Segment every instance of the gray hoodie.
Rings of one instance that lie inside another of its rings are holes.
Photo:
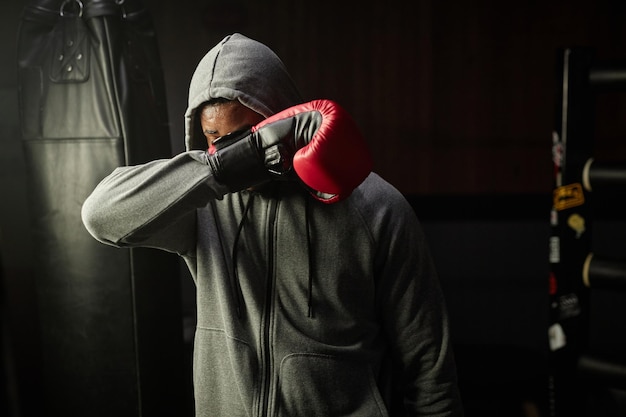
[[[276,416],[462,416],[443,296],[423,232],[412,208],[396,189],[373,172],[347,199],[335,204],[320,204],[295,182],[277,182],[260,190],[230,193],[213,178],[205,157],[206,140],[197,129],[196,108],[213,96],[235,99],[266,117],[302,101],[281,60],[267,47],[238,33],[223,38],[200,62],[190,84],[189,105],[186,115],[186,151],[170,159],[116,169],[98,185],[83,205],[82,216],[86,227],[98,241],[119,247],[146,246],[178,253],[188,265],[197,288],[197,325],[194,343],[194,392],[197,417]]]

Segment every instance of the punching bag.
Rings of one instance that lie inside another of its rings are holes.
[[[34,0],[25,5],[18,33],[18,72],[20,117],[33,241],[32,257],[41,332],[42,375],[41,415],[70,417],[153,416],[185,416],[185,365],[180,292],[179,260],[175,255],[150,249],[118,249],[95,242],[82,225],[80,211],[83,202],[100,180],[116,167],[171,156],[164,83],[156,39],[150,15],[138,0]]]

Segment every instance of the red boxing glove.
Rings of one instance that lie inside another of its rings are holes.
[[[278,113],[263,121],[251,129],[262,131],[264,126],[269,126],[276,121],[291,118],[295,123],[295,135],[305,139],[306,145],[298,149],[293,156],[293,167],[297,175],[316,199],[325,203],[335,203],[349,196],[354,189],[363,182],[372,170],[373,161],[366,142],[351,116],[335,102],[330,100],[316,100],[292,107]]]

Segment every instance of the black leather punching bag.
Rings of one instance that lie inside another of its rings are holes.
[[[174,255],[149,249],[117,249],[96,242],[85,230],[80,217],[81,204],[99,181],[116,167],[171,156],[163,77],[155,34],[150,15],[141,3],[136,0],[35,0],[28,3],[24,9],[18,36],[18,64],[21,129],[27,171],[33,236],[32,259],[35,274],[42,339],[43,375],[42,415],[71,417],[154,416],[185,416],[184,352],[178,259]]]

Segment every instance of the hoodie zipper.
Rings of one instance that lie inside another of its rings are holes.
[[[270,402],[273,368],[272,335],[271,329],[274,309],[273,297],[275,273],[274,256],[274,248],[275,244],[274,240],[276,223],[276,216],[278,200],[274,199],[270,199],[270,205],[267,243],[268,245],[268,264],[267,275],[266,298],[263,321],[263,335],[261,349],[261,355],[264,371],[262,380],[260,408],[259,416],[265,416],[269,415]]]

